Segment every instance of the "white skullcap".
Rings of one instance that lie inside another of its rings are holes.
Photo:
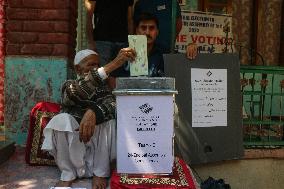
[[[74,65],[76,65],[80,63],[83,59],[90,55],[94,54],[95,55],[99,55],[94,51],[89,49],[86,49],[82,50],[76,53],[74,60]]]

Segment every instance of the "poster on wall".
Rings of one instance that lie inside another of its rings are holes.
[[[176,39],[175,49],[179,52],[186,53],[186,48],[189,43],[193,43],[197,44],[198,53],[214,53],[231,52],[235,52],[234,48],[232,44],[233,39],[232,36],[232,17],[228,15],[218,14],[211,14],[211,13],[182,11],[182,23],[183,21],[182,29]]]
[[[144,174],[148,173],[161,174],[168,174],[172,173],[174,157],[173,153],[173,98],[170,94],[169,96],[117,96],[117,150],[117,172],[121,173]]]
[[[192,100],[192,127],[204,127],[223,126],[227,126],[227,69],[207,69],[191,68],[191,78]]]

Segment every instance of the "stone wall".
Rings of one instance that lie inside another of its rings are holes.
[[[5,6],[6,13],[5,26],[5,35],[6,39],[5,50],[6,54],[5,59],[5,100],[4,123],[6,130],[6,137],[20,145],[25,145],[29,124],[29,114],[32,108],[40,101],[60,102],[60,89],[62,84],[67,78],[68,71],[75,54],[76,40],[77,12],[77,1],[71,0],[7,0]]]
[[[76,44],[76,29],[77,7],[77,1],[67,0],[7,0],[6,15],[6,38],[7,40],[6,49],[7,56],[14,55],[46,56],[60,56],[72,58],[74,56]]]

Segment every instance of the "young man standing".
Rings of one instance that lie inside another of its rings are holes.
[[[134,12],[134,22],[137,22],[138,17],[143,13],[147,12],[153,14],[158,19],[159,23],[159,28],[160,32],[158,37],[157,38],[157,44],[161,49],[163,54],[164,53],[170,53],[172,49],[171,49],[173,45],[174,39],[179,33],[182,27],[182,23],[181,10],[177,0],[139,0],[135,3]],[[172,26],[175,25],[175,34],[173,35],[172,30],[173,30]],[[175,17],[173,20],[173,16]],[[172,11],[175,10],[175,12]]]
[[[163,52],[156,43],[157,36],[159,35],[159,22],[157,18],[153,15],[149,13],[142,13],[136,18],[135,25],[135,33],[138,35],[145,35],[147,38],[147,45],[148,65],[148,69],[149,71],[148,76],[151,77],[159,77],[164,76],[164,67]]]
[[[96,51],[100,56],[100,65],[103,66],[115,58],[118,53],[120,49],[128,47],[128,34],[133,34],[133,6],[134,0],[85,0],[85,6],[87,11],[86,26],[88,44],[88,48]],[[122,66],[110,74],[109,80],[114,80],[115,77],[121,76],[125,76],[125,71],[123,66]]]

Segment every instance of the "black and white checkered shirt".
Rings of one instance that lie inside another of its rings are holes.
[[[102,80],[98,73],[96,69],[91,71],[83,77],[79,78],[75,80],[68,80],[63,84],[62,89],[62,94],[61,105],[62,103],[61,112],[68,113],[75,117],[79,124],[86,110],[91,109],[95,112],[96,116],[96,124],[99,124],[109,120],[114,119],[115,115],[115,107],[116,109],[115,99],[114,95],[111,93],[111,89],[109,88],[104,80]]]

